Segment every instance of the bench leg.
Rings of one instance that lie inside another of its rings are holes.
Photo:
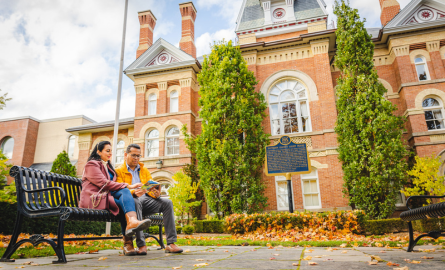
[[[162,230],[163,226],[161,225],[159,225],[159,239],[158,243],[160,244],[161,248],[158,249],[165,249],[165,246],[163,241],[163,237]]]
[[[407,251],[408,252],[412,252],[414,247],[415,246],[417,241],[414,241],[414,239],[412,223],[411,221],[408,222],[409,236],[409,245]]]
[[[21,230],[22,223],[23,217],[21,213],[17,212],[15,227],[9,244],[5,252],[0,260],[0,262],[15,262],[15,260],[10,258],[15,251],[16,251],[19,246],[16,246],[17,240]]]
[[[56,264],[62,264],[67,263],[67,262],[64,249],[64,230],[65,220],[59,219],[58,228],[57,245],[55,250],[58,257],[58,261],[54,261],[51,263]]]

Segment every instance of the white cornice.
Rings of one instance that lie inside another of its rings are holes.
[[[175,69],[183,67],[187,67],[196,64],[196,60],[191,60],[179,62],[176,62],[168,64],[145,67],[137,68],[130,70],[126,70],[125,73],[127,76],[141,74],[139,73],[155,72],[164,70]]]
[[[383,33],[386,34],[393,34],[401,32],[413,31],[440,26],[445,26],[445,20],[435,20],[435,21],[412,24],[397,26],[388,28],[388,27],[383,28]]]

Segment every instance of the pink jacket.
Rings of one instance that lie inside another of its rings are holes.
[[[101,161],[92,160],[87,162],[85,166],[84,171],[82,178],[82,190],[80,196],[79,208],[88,208],[91,203],[91,195],[97,194],[102,187],[108,182],[110,182],[103,188],[102,192],[107,191],[115,191],[120,190],[127,187],[128,184],[124,183],[119,183],[115,182],[116,178],[116,175],[111,169],[109,165],[108,168],[114,175],[114,181],[110,181],[110,177]],[[108,204],[107,208],[115,216],[119,213],[119,209],[117,205],[114,200],[114,197],[108,192]]]

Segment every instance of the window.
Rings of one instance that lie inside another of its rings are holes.
[[[422,105],[425,113],[425,118],[428,129],[429,130],[433,130],[442,129],[445,127],[444,123],[443,114],[443,107],[441,103],[437,100],[433,98],[428,98],[423,101]]]
[[[76,137],[73,135],[69,137],[68,146],[67,152],[70,159],[72,159],[74,157],[74,153],[75,141]]]
[[[177,127],[173,127],[169,129],[166,136],[166,155],[179,155],[179,130]]]
[[[0,148],[2,152],[8,159],[12,159],[13,153],[14,143],[14,139],[11,137],[6,137],[1,144],[1,146]]]
[[[272,135],[281,135],[295,133],[307,132],[311,131],[307,92],[304,86],[295,80],[286,80],[280,82],[273,86],[269,96],[269,104],[271,123]]]
[[[123,140],[119,140],[117,144],[116,159],[116,164],[121,164],[125,161],[124,160],[125,144]]]
[[[287,181],[284,176],[276,176],[275,179],[276,185],[277,205],[277,210],[289,210],[288,190],[287,185]]]
[[[155,129],[150,131],[149,131],[146,136],[146,149],[145,154],[146,152],[146,157],[158,157],[159,155],[159,131]]]
[[[153,93],[149,95],[148,114],[151,115],[156,115],[156,113],[157,107],[156,109],[157,103],[157,98],[156,94]]]
[[[170,112],[178,112],[178,92],[176,91],[172,91],[170,94]]]
[[[425,59],[423,56],[419,56],[415,58],[415,63],[417,74],[419,81],[423,81],[430,80],[429,75],[427,64]]]
[[[307,209],[314,209],[321,208],[320,191],[319,193],[318,174],[316,168],[312,168],[312,172],[308,174],[302,174],[301,177],[303,194],[303,198],[304,208]]]
[[[168,198],[169,196],[169,192],[168,190],[170,189],[171,185],[170,183],[164,180],[163,182],[162,180],[158,182],[161,184],[161,196],[164,197]]]

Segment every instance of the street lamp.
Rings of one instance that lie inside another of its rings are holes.
[[[156,163],[156,165],[157,169],[161,169],[162,167],[163,162],[160,158]]]

